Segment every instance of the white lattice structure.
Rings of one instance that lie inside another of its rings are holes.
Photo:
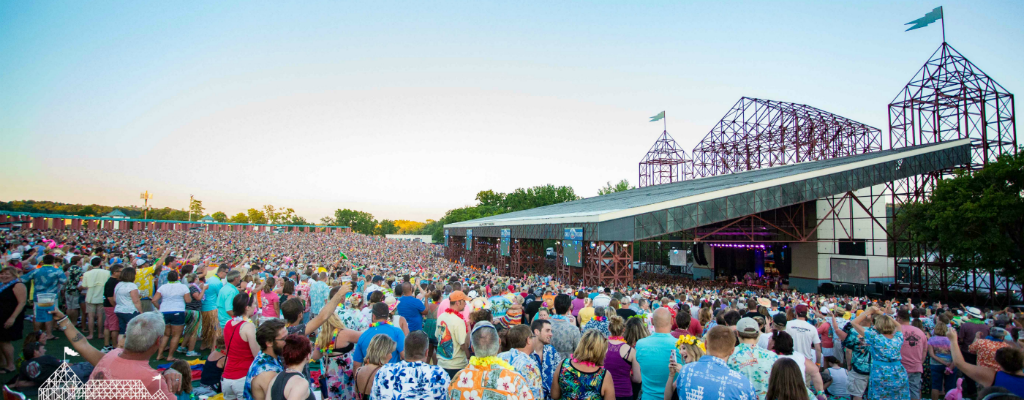
[[[76,400],[81,399],[81,391],[83,383],[71,369],[68,363],[64,362],[53,375],[44,382],[40,387],[38,392],[39,400]]]
[[[128,399],[144,399],[167,400],[162,391],[158,391],[152,395],[141,380],[113,380],[103,379],[101,380],[90,380],[82,389],[83,395],[82,399],[87,400]]]

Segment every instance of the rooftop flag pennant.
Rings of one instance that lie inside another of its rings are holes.
[[[67,347],[64,347],[64,351],[65,355],[72,356],[79,356],[79,353],[78,353],[71,349]]]
[[[909,28],[906,31],[922,28],[943,18],[943,11],[941,6],[935,8],[931,11],[927,13],[922,17],[910,22],[909,22],[904,25],[914,25]]]
[[[665,111],[662,111],[662,112],[652,117],[649,118],[651,118],[649,122],[655,122],[660,120],[664,118],[665,116]]]

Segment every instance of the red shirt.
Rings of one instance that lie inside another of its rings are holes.
[[[703,328],[700,323],[698,319],[691,317],[691,321],[688,329],[688,333],[693,336],[697,337],[701,337],[703,333]]]
[[[225,379],[237,379],[244,378],[247,374],[250,366],[255,358],[250,349],[248,343],[240,335],[240,329],[245,323],[245,321],[237,322],[234,318],[225,325],[223,334],[225,339],[227,360],[222,377]]]
[[[163,392],[164,398],[169,399],[177,398],[170,390],[165,378],[157,371],[151,367],[148,360],[133,360],[120,357],[124,349],[114,349],[102,357],[95,367],[90,376],[90,381],[114,380],[141,381],[149,393]]]

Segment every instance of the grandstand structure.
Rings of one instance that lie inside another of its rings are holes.
[[[1011,284],[997,274],[955,271],[942,261],[941,249],[909,245],[905,232],[890,232],[890,223],[905,203],[927,199],[935,182],[959,170],[977,170],[1001,155],[1017,152],[1013,95],[945,42],[888,106],[889,135],[875,127],[804,104],[743,97],[733,105],[688,156],[665,130],[639,164],[640,187],[632,190],[533,209],[445,225],[446,258],[500,266],[515,274],[538,272],[547,246],[556,250],[556,274],[565,281],[593,285],[620,285],[628,282],[648,264],[662,269],[680,251],[694,254],[686,266],[673,270],[696,278],[727,279],[749,273],[785,276],[790,286],[807,292],[848,290],[852,294],[897,290],[923,297],[936,294],[948,296],[951,286],[986,296],[1010,292]],[[577,267],[566,259],[563,232],[567,228],[583,229],[582,265]],[[496,251],[503,228],[511,231],[512,251],[504,257]]]

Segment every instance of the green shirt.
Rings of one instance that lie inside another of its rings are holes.
[[[223,329],[231,317],[227,312],[233,310],[233,298],[240,292],[233,284],[225,283],[218,294],[217,305],[220,327]]]

